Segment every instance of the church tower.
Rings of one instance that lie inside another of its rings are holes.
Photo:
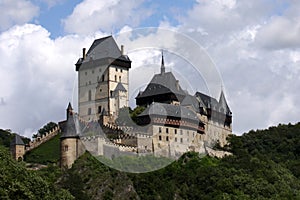
[[[60,153],[61,151],[60,159],[60,163],[61,167],[65,167],[70,168],[77,158],[81,156],[85,151],[83,144],[82,144],[76,129],[75,123],[76,117],[74,112],[73,114],[73,110],[71,105],[70,102],[67,108],[67,120],[63,122],[61,129],[62,129],[62,134],[60,138]]]
[[[78,73],[78,111],[80,117],[87,121],[98,120],[103,117],[103,120],[109,122],[109,121],[113,122],[117,117],[119,109],[123,107],[128,107],[129,74],[129,70],[131,67],[131,62],[128,56],[124,55],[124,48],[122,45],[120,50],[113,37],[111,36],[106,37],[95,40],[87,52],[83,48],[83,54],[76,64],[76,70]],[[106,116],[101,116],[104,112]]]

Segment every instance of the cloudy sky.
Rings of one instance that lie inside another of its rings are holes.
[[[182,35],[200,46],[208,55],[222,80],[222,84],[229,104],[233,113],[233,125],[234,133],[239,134],[254,129],[260,129],[280,123],[294,123],[300,121],[300,108],[299,104],[300,94],[300,1],[296,0],[176,0],[169,1],[151,0],[71,0],[0,0],[0,7],[1,16],[0,21],[0,129],[10,129],[23,135],[29,136],[43,125],[50,121],[59,121],[65,119],[65,109],[69,101],[74,102],[74,88],[76,77],[74,69],[74,64],[81,55],[81,48],[89,47],[94,39],[112,34],[117,36],[119,32],[133,31],[140,28],[155,27],[175,32],[177,36]],[[135,51],[131,47],[130,57],[133,62],[132,72],[137,75],[140,66],[147,65],[149,73],[143,73],[139,76],[133,76],[144,84],[159,70],[152,66],[159,66],[160,59],[160,53],[158,49],[151,50]],[[198,90],[206,92],[201,81],[198,83],[194,73],[190,70],[185,70],[185,61],[175,62],[174,52],[166,55],[166,66],[175,73],[187,90],[192,91]],[[171,44],[179,44],[175,37],[167,35],[160,31],[155,31],[150,35],[140,35],[138,39],[133,37],[132,42],[136,40],[145,46],[154,41],[160,41],[158,47],[164,43]],[[211,66],[204,63],[203,71]],[[136,92],[136,85],[130,92]],[[182,48],[177,45],[178,53]],[[191,50],[195,55],[196,49]],[[217,98],[218,94],[212,94]]]

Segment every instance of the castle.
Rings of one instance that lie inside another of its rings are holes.
[[[70,104],[67,110],[67,120],[60,124],[63,131],[61,138],[61,165],[69,167],[86,149],[94,155],[102,155],[108,157],[131,154],[135,155],[148,154],[176,158],[188,151],[195,151],[201,153],[208,153],[212,151],[212,147],[218,142],[222,145],[226,144],[226,137],[232,133],[232,113],[228,105],[223,91],[221,90],[219,100],[197,91],[193,96],[182,89],[179,82],[171,72],[166,72],[163,54],[162,56],[160,73],[155,75],[145,89],[136,96],[136,105],[145,107],[144,111],[137,117],[137,124],[118,124],[117,120],[122,108],[128,107],[129,73],[131,66],[131,61],[128,56],[124,54],[124,47],[119,48],[112,36],[108,36],[94,41],[88,51],[84,47],[82,56],[75,65],[78,76],[78,114],[73,111]]]
[[[137,116],[136,124],[132,122],[129,116],[126,122],[118,123],[121,111],[128,107],[129,73],[131,66],[131,61],[128,56],[124,54],[124,46],[120,49],[112,36],[96,39],[87,52],[83,47],[82,56],[74,66],[78,74],[78,113],[74,112],[70,103],[66,111],[66,120],[60,122],[55,134],[59,131],[63,132],[60,138],[61,159],[60,163],[62,167],[71,167],[75,160],[87,150],[94,155],[102,155],[108,158],[123,155],[150,155],[172,158],[177,158],[187,151],[193,151],[205,154],[219,155],[211,148],[218,142],[221,146],[225,145],[227,136],[232,134],[232,114],[222,89],[218,100],[199,91],[192,95],[182,89],[179,82],[172,73],[166,71],[163,53],[161,61],[160,73],[154,75],[144,91],[140,91],[136,98],[136,105],[145,108],[143,112]],[[24,152],[16,153],[25,147],[16,135],[12,150],[16,158],[23,158]]]

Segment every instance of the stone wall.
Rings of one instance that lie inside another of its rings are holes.
[[[55,127],[44,135],[43,135],[40,137],[35,138],[34,140],[30,142],[28,146],[27,145],[25,150],[26,152],[31,151],[31,150],[36,148],[40,145],[46,142],[51,139],[55,136],[60,132],[60,130],[58,126]]]

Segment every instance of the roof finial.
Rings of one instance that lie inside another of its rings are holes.
[[[164,74],[165,73],[165,69],[164,62],[163,50],[162,49],[162,54],[161,67],[161,74]]]

